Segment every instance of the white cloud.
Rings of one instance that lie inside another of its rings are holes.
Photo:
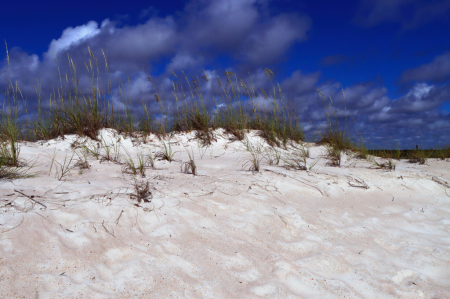
[[[201,64],[202,59],[199,57],[195,58],[187,53],[177,53],[172,59],[170,63],[166,66],[166,70],[170,72],[172,70],[182,70],[187,68],[194,67]]]
[[[429,85],[425,83],[419,83],[415,85],[411,91],[410,90],[406,96],[408,96],[412,95],[417,98],[422,98],[428,95],[431,89],[432,90],[434,87],[434,85]]]
[[[98,25],[96,21],[91,21],[86,24],[74,28],[70,27],[64,30],[60,38],[56,40],[54,39],[50,44],[49,49],[44,55],[45,58],[49,59],[53,58],[53,52],[57,55],[59,51],[67,50],[70,46],[75,45],[86,39],[91,38],[95,36],[100,33],[100,29],[98,29]],[[104,20],[101,26],[106,26],[109,20]]]
[[[30,56],[31,60],[32,60],[31,62],[28,66],[29,70],[33,72],[37,70],[40,63],[39,58],[36,54],[34,54]]]

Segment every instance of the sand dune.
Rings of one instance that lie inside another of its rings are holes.
[[[36,173],[35,177],[0,182],[0,298],[450,298],[450,162],[431,159],[424,166],[397,160],[395,172],[374,168],[370,162],[345,155],[341,167],[329,167],[324,156],[311,171],[296,171],[262,161],[260,172],[252,172],[242,168],[248,155],[240,141],[231,141],[218,129],[217,141],[208,148],[199,148],[193,134],[176,134],[170,138],[175,161],[156,160],[155,169],[147,168],[145,178],[125,172],[123,164],[88,156],[90,168],[81,173],[78,165],[61,177],[60,164],[52,163],[52,158],[61,163],[71,157],[78,144],[96,145],[92,141],[72,135],[45,142],[21,143],[21,159],[37,163],[30,171]],[[150,135],[145,144],[137,138],[120,138],[121,162],[126,157],[125,148],[136,162],[138,153],[157,152],[163,149],[163,142]],[[185,147],[193,150],[198,172],[196,176],[181,172],[181,164],[189,160]],[[151,196],[138,203],[134,184],[148,181]],[[325,153],[325,147],[311,144],[307,165]],[[112,130],[103,130],[101,134],[106,142],[117,142],[118,137]],[[250,142],[264,144],[252,131]],[[70,165],[75,165],[80,158],[75,154]]]

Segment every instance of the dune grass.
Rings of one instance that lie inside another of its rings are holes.
[[[100,139],[101,139],[98,148],[103,150],[104,154],[101,159],[103,161],[109,161],[118,163],[120,160],[120,156],[121,156],[120,152],[121,146],[121,137],[119,136],[115,138],[115,141],[113,138],[109,138],[109,140],[106,140],[102,135]]]
[[[246,136],[242,142],[246,151],[248,154],[243,160],[245,161],[244,162],[242,166],[243,169],[254,172],[260,172],[261,162],[263,158],[263,147],[261,143],[252,144],[248,138]]]
[[[66,154],[64,158],[64,161],[60,161],[62,162],[56,160],[56,146],[54,152],[53,157],[50,157],[51,161],[52,161],[50,167],[49,174],[50,176],[51,172],[54,164],[56,169],[56,175],[55,173],[56,178],[60,181],[62,181],[64,177],[68,175],[70,172],[75,166],[76,165],[71,165],[71,163],[75,154],[75,152],[74,151],[70,157]]]
[[[335,110],[331,96],[328,100],[322,92],[318,90],[319,95],[323,104],[327,122],[326,129],[320,133],[320,140],[317,144],[325,144],[327,153],[329,159],[328,166],[340,166],[341,164],[342,153],[348,151],[353,150],[359,152],[361,156],[366,157],[366,149],[363,139],[359,145],[353,140],[349,133],[345,102],[345,95],[343,89],[342,92],[344,99],[344,114],[338,112]],[[344,124],[342,125],[339,120],[340,118],[344,118]]]
[[[189,159],[189,161],[181,164],[181,171],[187,174],[197,175],[197,166],[195,162],[193,150],[191,148],[191,153],[185,146],[185,149],[188,155]]]
[[[42,94],[41,83],[37,80],[33,87],[36,93],[37,102],[31,111],[18,111],[21,92],[19,87],[14,85],[10,79],[5,94],[5,101],[8,105],[9,110],[3,110],[0,131],[3,140],[9,140],[13,146],[17,140],[47,140],[68,134],[78,134],[98,141],[98,131],[103,128],[112,128],[121,133],[130,134],[138,130],[146,135],[153,133],[163,137],[170,132],[188,132],[195,131],[195,135],[202,145],[209,145],[217,139],[213,131],[218,128],[222,128],[235,139],[242,141],[247,130],[258,130],[260,135],[270,144],[285,145],[288,140],[296,142],[303,140],[303,132],[292,109],[287,103],[279,85],[273,79],[274,75],[271,70],[265,69],[266,76],[272,83],[272,93],[263,90],[257,93],[253,84],[249,86],[232,72],[227,71],[223,74],[226,84],[218,77],[213,80],[216,84],[211,92],[213,107],[207,105],[204,97],[199,78],[188,78],[184,72],[180,75],[173,73],[173,97],[176,105],[168,104],[165,94],[159,95],[156,82],[148,75],[147,80],[153,85],[155,92],[153,99],[142,100],[140,109],[131,103],[131,97],[126,95],[124,83],[119,80],[119,94],[113,94],[106,55],[102,52],[105,66],[105,76],[101,75],[96,57],[90,49],[88,60],[85,64],[90,86],[82,86],[79,81],[78,72],[72,59],[68,57],[70,74],[61,74],[58,62],[55,57],[60,83],[49,96]],[[208,82],[212,80],[206,72],[202,79]],[[8,70],[9,75],[9,54],[7,50]],[[263,100],[270,103],[269,107],[264,105]],[[22,98],[24,108],[27,102]],[[115,107],[119,101],[122,107]],[[182,80],[188,87],[184,86]]]
[[[313,169],[316,165],[320,159],[320,157],[317,157],[308,167],[307,163],[307,159],[310,158],[310,153],[309,148],[305,147],[303,144],[299,144],[301,145],[291,152],[285,155],[281,158],[285,164],[284,163],[284,167],[288,169],[299,170],[306,170],[308,171]]]
[[[35,163],[33,163],[29,166],[23,165],[26,163],[19,163],[18,156],[19,152],[16,152],[17,156],[16,155],[17,162],[14,162],[14,159],[12,157],[14,154],[11,148],[10,143],[4,142],[0,142],[0,180],[10,180],[22,178],[32,177],[34,175],[28,173],[31,168],[33,168]]]
[[[79,173],[80,175],[84,173],[85,171],[89,170],[91,166],[88,161],[88,152],[84,151],[86,150],[82,150],[79,152],[75,151],[79,159],[78,160],[74,166],[77,167],[79,167]]]
[[[122,168],[122,172],[125,173],[134,175],[138,175],[138,174],[143,178],[145,177],[146,167],[146,160],[143,154],[140,151],[137,155],[137,162],[136,164],[131,156],[131,155],[126,148],[124,148],[125,154],[126,152],[125,164]]]
[[[163,150],[156,153],[154,156],[163,160],[167,160],[168,162],[172,162],[173,160],[174,154],[175,156],[176,150],[175,153],[172,149],[170,139],[167,145],[164,141],[162,141],[163,143],[164,148]]]
[[[53,87],[51,94],[42,94],[42,83],[37,80],[34,86],[37,102],[33,103],[30,111],[19,86],[13,83],[9,77],[10,70],[8,49],[6,47],[8,67],[7,73],[8,77],[0,123],[0,139],[3,149],[8,148],[2,155],[2,164],[11,167],[19,167],[19,141],[30,141],[47,140],[72,134],[90,138],[93,143],[82,145],[84,153],[98,159],[119,163],[120,155],[120,138],[115,140],[105,140],[103,136],[99,136],[99,130],[107,128],[116,130],[119,134],[132,135],[138,133],[144,136],[155,134],[160,140],[176,132],[193,132],[200,146],[207,148],[217,140],[216,129],[222,128],[231,140],[245,141],[247,132],[254,129],[274,150],[259,151],[247,142],[247,150],[252,157],[245,167],[258,172],[261,159],[265,159],[270,164],[279,164],[282,157],[276,147],[282,147],[286,149],[288,144],[298,144],[304,140],[304,134],[293,108],[286,99],[272,71],[264,68],[267,79],[271,82],[271,90],[267,92],[263,89],[257,91],[250,75],[248,84],[234,73],[227,70],[221,77],[210,78],[206,72],[201,78],[188,77],[183,71],[179,75],[173,72],[171,102],[164,93],[160,94],[158,84],[147,74],[147,79],[153,86],[154,94],[142,99],[139,106],[132,102],[130,94],[126,92],[127,86],[119,79],[116,88],[119,92],[114,94],[106,54],[102,52],[105,70],[103,76],[99,69],[99,63],[93,52],[89,49],[88,61],[84,64],[89,80],[80,82],[79,73],[72,59],[68,56],[70,74],[62,74],[58,62],[55,56],[59,79],[59,85]],[[360,158],[366,159],[371,155],[383,154],[385,159],[399,159],[402,155],[401,150],[381,152],[368,150],[361,135],[358,143],[349,133],[346,111],[336,111],[332,100],[318,90],[325,111],[327,127],[320,135],[320,144],[326,144],[329,165],[340,166],[342,154],[351,151],[355,152]],[[172,162],[175,154],[169,141],[160,152],[147,158],[153,169],[155,157]],[[420,150],[413,153],[407,158],[413,162],[424,163],[430,156],[428,151]],[[210,97],[207,101],[200,81],[210,84]],[[440,151],[437,156],[444,159],[450,158],[450,149]],[[302,159],[298,160],[305,166],[301,151],[295,154]],[[296,163],[290,156],[284,160]],[[200,149],[202,159],[205,152]]]
[[[278,149],[274,147],[265,147],[262,152],[263,158],[269,165],[279,165],[282,155],[281,151]]]

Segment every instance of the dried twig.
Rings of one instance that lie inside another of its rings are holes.
[[[23,223],[24,219],[22,216],[22,220],[21,223],[16,226],[1,232],[1,233],[5,233],[14,229],[18,227]]]
[[[443,180],[439,178],[433,176],[432,179],[435,182],[441,185],[442,185],[447,188],[450,188],[450,184]]]
[[[14,191],[19,193],[24,196],[30,199],[34,202],[46,208],[47,208],[47,206],[38,201],[36,201],[33,197],[35,196],[30,196],[23,193],[15,189],[14,190]]]
[[[315,189],[321,193],[323,195],[328,197],[328,195],[325,190],[321,190],[321,189],[315,186],[300,180],[287,175],[279,172],[268,169],[263,169],[266,171],[272,172],[283,176],[286,177],[290,178],[306,185]]]
[[[369,186],[361,179],[360,181],[359,179],[350,177],[352,180],[357,182],[357,184],[353,183],[352,181],[348,181],[348,184],[353,187],[361,188],[365,189],[369,189]]]
[[[113,233],[110,232],[104,225],[104,221],[103,219],[102,225],[106,232],[110,235],[116,238]]]
[[[123,212],[123,210],[121,210],[120,214],[116,220],[116,222],[115,220],[116,226],[117,226],[119,222]]]

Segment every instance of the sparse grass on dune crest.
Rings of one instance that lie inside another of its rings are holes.
[[[321,135],[321,139],[318,143],[328,144],[333,147],[342,151],[343,150],[351,149],[355,147],[355,144],[352,139],[349,133],[347,121],[346,109],[345,105],[344,115],[337,113],[333,105],[333,102],[330,96],[329,102],[328,100],[322,92],[319,89],[318,92],[323,104],[326,116],[327,123],[327,127]],[[345,120],[343,126],[339,123],[339,118],[344,116]],[[344,91],[342,91],[344,98],[345,99]]]
[[[51,139],[68,134],[77,134],[102,142],[97,139],[99,130],[105,128],[111,128],[120,133],[131,134],[136,131],[149,135],[153,133],[163,137],[172,132],[186,132],[195,131],[195,136],[202,144],[207,146],[217,140],[213,130],[221,127],[236,140],[243,140],[247,130],[258,130],[260,135],[271,145],[286,146],[288,141],[298,142],[303,140],[303,132],[292,108],[287,103],[279,85],[274,79],[274,73],[267,68],[264,72],[272,84],[272,91],[267,93],[262,89],[258,93],[252,83],[250,87],[232,72],[227,71],[224,73],[226,84],[218,77],[211,82],[211,94],[213,106],[206,105],[199,78],[189,77],[183,72],[179,81],[177,74],[173,73],[173,97],[176,105],[169,105],[165,95],[160,95],[155,81],[148,74],[148,80],[154,88],[154,95],[141,100],[141,110],[136,115],[130,97],[126,92],[127,86],[119,78],[119,94],[112,94],[113,87],[110,80],[108,63],[104,53],[105,76],[100,72],[98,60],[89,48],[88,62],[84,64],[89,79],[88,86],[81,86],[79,78],[79,72],[70,56],[68,59],[70,74],[61,74],[58,61],[55,56],[60,81],[58,86],[54,86],[52,94],[46,95],[42,94],[42,84],[37,80],[33,87],[37,96],[37,105],[31,114],[26,110],[26,124],[17,120],[25,115],[18,115],[17,111],[20,89],[9,82],[6,94],[16,113],[3,118],[0,133],[13,142],[18,139],[34,141]],[[206,82],[211,80],[205,71],[203,78]],[[9,67],[9,55],[7,51],[8,65]],[[157,106],[160,111],[154,111]],[[112,101],[113,97],[119,100]],[[118,102],[122,104],[117,108]]]
[[[328,166],[341,166],[342,152],[353,150],[359,152],[361,156],[366,158],[367,154],[364,142],[362,139],[359,147],[353,140],[350,135],[348,128],[345,101],[345,95],[343,89],[342,92],[344,99],[344,115],[337,113],[333,105],[333,102],[330,96],[329,101],[319,89],[318,92],[325,110],[327,125],[326,129],[322,132],[320,137],[321,139],[317,144],[326,144],[326,149],[329,159]],[[343,125],[338,121],[340,117],[344,117],[345,121]]]
[[[359,159],[364,159],[375,164],[376,168],[395,169],[395,165],[392,161],[392,159],[400,159],[401,153],[399,147],[390,145],[392,148],[396,148],[398,149],[387,151],[378,151],[378,152],[368,149],[365,141],[361,134],[357,131],[358,137],[353,136],[349,133],[347,112],[345,102],[345,95],[343,89],[342,92],[344,103],[344,113],[337,112],[333,105],[333,101],[330,96],[328,100],[320,90],[317,90],[322,101],[324,108],[327,122],[326,129],[321,132],[319,141],[317,144],[326,146],[326,153],[329,160],[327,163],[328,166],[341,166],[342,156],[344,153]],[[379,164],[373,158],[374,155],[388,160],[388,162]],[[344,119],[342,124],[339,119]]]
[[[430,158],[433,153],[433,151],[426,151],[422,149],[418,149],[414,151],[411,151],[410,156],[408,162],[411,163],[425,164],[429,158]]]
[[[59,80],[59,84],[53,87],[51,94],[42,94],[42,83],[37,80],[33,86],[38,100],[30,108],[23,98],[20,88],[17,84],[13,84],[9,76],[9,53],[6,47],[8,67],[4,103],[1,113],[0,130],[0,138],[4,148],[8,147],[7,155],[3,155],[3,165],[18,167],[18,158],[20,150],[18,141],[23,140],[35,141],[52,139],[69,134],[75,134],[90,138],[93,143],[84,145],[82,149],[84,155],[91,155],[98,159],[119,162],[120,154],[120,141],[107,141],[98,133],[102,129],[113,129],[120,134],[131,136],[147,136],[154,133],[160,140],[176,132],[192,132],[201,146],[207,147],[217,140],[217,129],[221,127],[232,141],[245,141],[247,132],[253,130],[273,148],[280,147],[287,149],[288,144],[294,145],[304,141],[304,134],[290,101],[286,99],[272,71],[264,68],[267,79],[271,82],[271,88],[267,93],[264,89],[256,90],[250,75],[248,84],[231,71],[226,71],[221,77],[210,78],[207,72],[200,78],[188,77],[182,70],[181,74],[172,73],[173,90],[170,102],[164,93],[159,93],[158,84],[147,74],[147,79],[153,86],[152,94],[145,96],[138,105],[132,102],[129,90],[130,79],[123,82],[119,79],[115,90],[109,76],[110,72],[106,55],[102,52],[104,63],[104,76],[99,69],[99,63],[93,52],[89,49],[88,61],[84,64],[89,80],[79,80],[79,72],[70,56],[68,60],[70,74],[61,73],[58,61],[55,57]],[[319,90],[326,115],[326,128],[322,133],[320,143],[327,144],[327,152],[329,159],[329,165],[340,166],[342,154],[351,151],[355,152],[357,157],[367,159],[376,152],[367,149],[362,136],[356,143],[348,131],[346,111],[340,112],[334,108],[332,99],[327,97]],[[252,148],[253,153],[258,155],[248,161],[247,168],[257,172],[261,158],[267,159],[269,164],[278,164],[281,158],[278,152],[258,152]],[[169,141],[160,152],[147,158],[153,169],[155,157],[172,162],[174,154]],[[412,161],[420,163],[431,157],[427,151],[417,151],[408,158]],[[402,153],[399,149],[397,152],[388,151],[384,153],[386,159],[399,159]],[[433,155],[444,159],[450,158],[450,151],[443,150]],[[208,86],[208,97],[202,89],[202,79]],[[298,152],[295,157],[303,157]]]

